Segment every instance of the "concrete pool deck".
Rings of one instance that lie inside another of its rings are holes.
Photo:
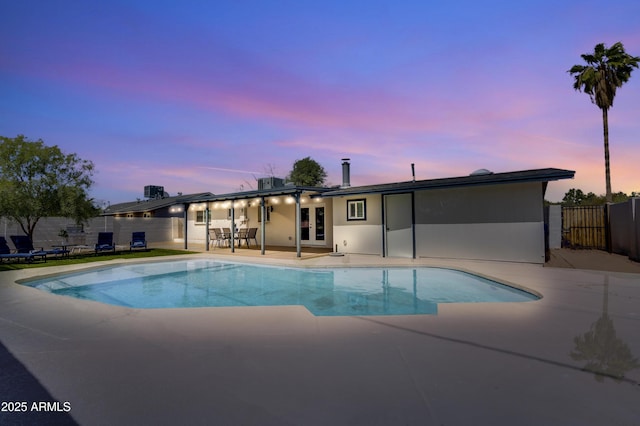
[[[640,273],[611,272],[511,263],[425,259],[386,259],[375,256],[311,257],[296,261],[289,256],[258,257],[237,253],[233,260],[310,267],[347,266],[438,266],[459,268],[523,286],[544,295],[540,301],[522,303],[440,304],[437,316],[315,317],[302,307],[207,308],[155,310],[128,309],[53,295],[15,284],[18,279],[70,270],[66,267],[0,272],[0,340],[6,352],[2,366],[22,366],[19,377],[30,376],[40,394],[16,393],[25,380],[2,384],[2,400],[69,402],[70,416],[42,412],[39,422],[69,421],[84,425],[105,424],[134,425],[146,424],[339,425],[423,425],[510,424],[529,425],[640,425]],[[0,424],[25,421],[31,413],[0,413]],[[228,258],[226,254],[210,252],[192,256]]]

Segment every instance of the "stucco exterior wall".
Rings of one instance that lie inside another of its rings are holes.
[[[500,224],[484,223],[482,224],[435,225],[416,225],[417,257],[451,258],[511,261],[533,263],[544,263],[544,223],[504,223]]]
[[[265,236],[267,245],[286,246],[296,246],[295,207],[295,203],[290,204],[280,203],[278,204],[272,204],[273,210],[270,214],[270,220],[265,223],[266,231]]]
[[[265,224],[266,236],[266,244],[271,245],[289,247],[296,247],[296,206],[295,202],[281,201],[277,203],[270,202],[269,206],[273,208],[270,214],[270,220]],[[333,227],[332,200],[326,200],[316,201],[305,198],[299,207],[314,209],[320,206],[324,206],[325,210],[325,237],[324,241],[301,241],[301,246],[327,247],[331,247],[333,240],[331,231]],[[262,223],[258,223],[258,206],[249,208],[249,222],[253,224],[260,229]],[[315,231],[312,223],[311,233]]]
[[[266,237],[266,245],[289,247],[296,247],[296,230],[295,213],[296,205],[292,198],[280,197],[276,200],[271,198],[267,202],[267,208],[271,210],[268,214],[269,220],[265,223]],[[234,216],[236,229],[243,228],[258,228],[256,239],[259,245],[263,222],[259,220],[259,202],[253,201],[240,203],[244,206],[234,208]],[[317,202],[304,197],[300,208],[308,207],[325,206],[325,240],[312,243],[302,241],[302,246],[331,247],[332,241],[332,200],[323,200]],[[231,222],[229,214],[230,204],[214,205],[214,203],[210,207],[210,227],[222,228],[226,227],[230,228]],[[188,240],[192,242],[204,243],[206,228],[204,224],[195,223],[196,211],[205,208],[205,205],[192,207],[189,212],[188,233]]]
[[[544,263],[544,229],[542,185],[538,183],[522,183],[451,189],[420,191],[415,194],[416,218],[415,232],[416,238],[416,256],[421,257],[440,257],[495,260]]]
[[[537,263],[544,263],[544,224],[542,183],[531,183],[494,185],[419,191],[414,194],[416,257],[433,257],[498,260]],[[334,244],[340,252],[383,255],[383,242],[385,229],[383,222],[382,195],[357,196],[334,198]],[[366,198],[366,221],[347,221],[347,201]],[[387,197],[387,202],[393,202],[394,198]]]
[[[382,223],[382,199],[380,195],[369,195],[367,196],[353,196],[337,198],[333,199],[333,227],[334,251],[337,245],[337,252],[360,254],[372,254],[381,255],[383,246]],[[366,199],[366,220],[347,220],[347,201]]]

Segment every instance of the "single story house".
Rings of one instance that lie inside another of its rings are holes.
[[[467,176],[350,187],[350,164],[346,158],[343,163],[343,184],[338,188],[286,186],[281,179],[271,178],[259,182],[259,189],[219,195],[207,193],[190,195],[178,200],[167,200],[163,208],[181,215],[183,229],[173,241],[184,241],[186,249],[190,241],[211,245],[211,228],[258,228],[257,241],[263,252],[266,245],[296,247],[299,256],[302,247],[323,247],[336,252],[412,258],[427,257],[475,259],[538,263],[545,262],[545,238],[544,195],[549,181],[574,178],[575,171],[551,168],[499,173],[493,173],[482,169]],[[117,206],[104,214],[127,216],[126,209]],[[154,217],[155,213],[147,211],[148,217]]]

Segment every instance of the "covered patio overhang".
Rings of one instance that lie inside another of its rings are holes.
[[[211,215],[210,208],[223,208],[230,209],[231,235],[235,235],[237,230],[235,225],[236,213],[236,208],[251,206],[257,206],[260,210],[260,217],[267,218],[267,203],[278,204],[278,203],[295,204],[295,215],[294,228],[296,257],[301,257],[302,246],[300,229],[301,225],[301,203],[306,199],[312,199],[320,197],[322,193],[331,189],[329,188],[290,186],[274,188],[200,197],[191,200],[191,204],[205,204],[206,238],[206,251],[210,246],[210,233],[209,222]],[[265,255],[266,245],[266,228],[264,220],[260,229],[260,247],[261,255]],[[234,253],[236,249],[234,237],[229,240],[231,252]],[[185,232],[185,249],[188,249],[188,240]],[[187,216],[187,209],[185,209],[185,223]]]

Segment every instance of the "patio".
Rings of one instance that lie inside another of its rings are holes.
[[[42,271],[13,271],[0,273],[0,336],[8,352],[55,401],[69,401],[71,417],[81,424],[319,424],[502,424],[506,425],[573,424],[588,425],[640,423],[640,327],[640,274],[551,267],[513,263],[424,259],[387,259],[374,256],[330,256],[314,254],[295,260],[295,252],[269,251],[265,257],[250,250],[233,254],[236,261],[311,267],[348,266],[435,266],[459,268],[520,285],[544,294],[542,299],[531,303],[440,304],[437,316],[315,317],[299,306],[152,310],[130,309],[56,296],[12,283],[17,280]],[[229,254],[217,249],[192,256],[228,258]],[[2,413],[2,420],[24,420],[20,413]],[[4,385],[4,400],[12,399],[13,387]],[[605,354],[596,343],[603,340],[607,342]],[[54,265],[46,273],[57,272]]]

